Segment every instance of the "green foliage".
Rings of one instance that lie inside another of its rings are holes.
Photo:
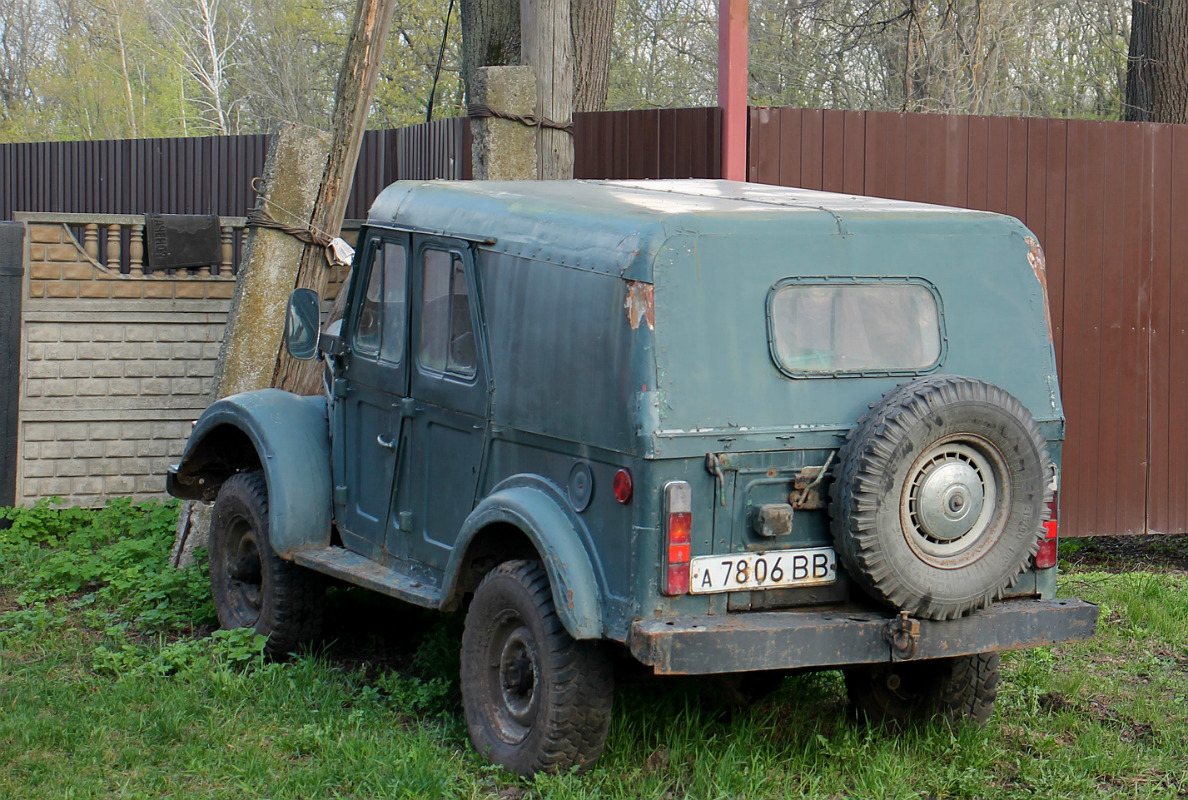
[[[180,571],[169,566],[168,560],[177,518],[176,502],[134,504],[124,499],[114,500],[102,509],[92,510],[58,506],[56,497],[38,501],[34,506],[0,509],[0,515],[11,522],[10,528],[0,531],[0,568],[6,592],[11,592],[17,605],[28,612],[58,601],[102,619],[109,628],[134,624],[145,633],[189,630],[215,621],[205,569],[201,564]]]
[[[124,641],[113,649],[103,645],[98,646],[93,653],[92,669],[98,673],[121,677],[132,674],[144,676],[163,677],[176,676],[191,677],[200,672],[221,671],[250,675],[264,666],[263,655],[266,638],[248,629],[217,630],[207,639],[178,639],[171,642],[161,638],[147,645]]]

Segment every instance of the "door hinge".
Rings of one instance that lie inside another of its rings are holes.
[[[401,511],[399,514],[399,526],[401,531],[409,533],[413,532],[413,515],[411,511]]]
[[[347,487],[344,485],[334,486],[333,493],[333,504],[341,506],[345,506],[347,498]]]
[[[333,386],[333,395],[337,398],[344,398],[348,396],[350,392],[350,389],[345,379],[335,379]]]
[[[408,397],[401,400],[400,407],[400,413],[403,418],[411,418],[415,416],[416,412],[416,403],[415,398]]]

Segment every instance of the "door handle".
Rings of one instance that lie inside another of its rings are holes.
[[[395,440],[385,439],[381,433],[376,439],[378,445],[383,448],[389,450],[395,450]]]

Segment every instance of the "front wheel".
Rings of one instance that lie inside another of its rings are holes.
[[[613,672],[608,654],[598,642],[576,641],[566,632],[555,610],[547,574],[539,561],[511,560],[490,571],[476,591],[467,614],[461,652],[461,684],[465,717],[474,749],[492,761],[522,776],[591,767],[601,755],[609,727],[613,689]]]
[[[324,580],[318,574],[281,559],[272,549],[269,538],[267,484],[262,471],[251,471],[233,475],[220,488],[212,514],[209,541],[210,572],[213,598],[220,624],[224,629],[249,628],[269,639],[264,651],[271,658],[284,657],[301,645],[312,641],[319,634],[324,611]]]
[[[898,662],[851,668],[844,671],[847,691],[858,715],[869,722],[901,726],[940,717],[952,724],[970,723],[981,727],[987,723],[993,711],[1000,674],[1000,658],[998,653],[983,653],[967,656],[908,662]]]

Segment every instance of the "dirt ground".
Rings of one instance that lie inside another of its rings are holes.
[[[1137,571],[1180,572],[1188,571],[1188,534],[1165,535],[1151,534],[1128,536],[1106,536],[1062,539],[1060,543],[1060,557],[1072,571],[1092,571],[1123,572]]]

